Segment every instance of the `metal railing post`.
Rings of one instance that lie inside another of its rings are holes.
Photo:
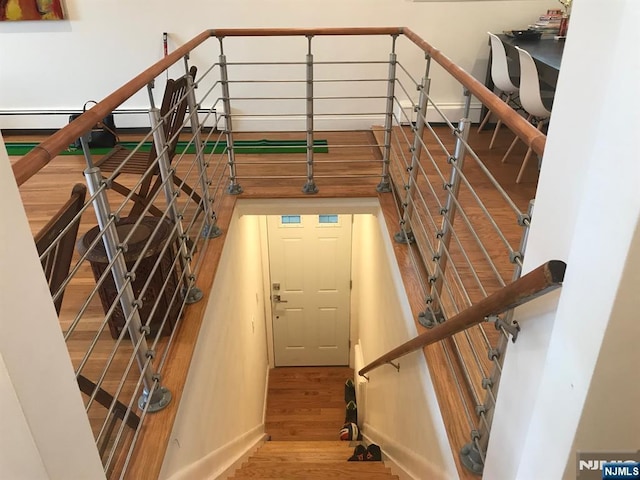
[[[447,265],[449,248],[456,212],[456,203],[459,192],[461,179],[459,172],[463,170],[466,151],[465,145],[468,139],[471,122],[468,118],[462,118],[458,125],[454,155],[447,160],[452,166],[449,181],[442,186],[448,193],[446,203],[439,213],[443,216],[440,230],[436,234],[438,246],[433,259],[433,270],[429,281],[431,285],[429,299],[429,313],[419,314],[419,321],[424,327],[431,328],[444,319],[439,299],[443,287],[445,270]]]
[[[508,342],[508,335],[500,335],[496,347],[488,351],[489,359],[493,361],[494,365],[488,378],[483,378],[483,386],[487,391],[484,402],[479,408],[477,412],[480,418],[477,429],[472,432],[472,441],[465,445],[460,452],[461,462],[472,471],[482,473],[483,464],[478,464],[478,459],[483,457],[487,449],[494,411],[497,392],[501,376],[501,367]],[[522,273],[522,261],[526,247],[534,205],[535,201],[531,200],[526,214],[519,216],[518,223],[524,228],[518,251],[513,254],[511,260],[515,265],[512,281],[518,280]],[[505,313],[501,323],[508,325],[512,324],[513,309]],[[500,328],[497,322],[495,328]]]
[[[219,57],[220,73],[220,80],[222,92],[222,100],[224,109],[225,127],[225,135],[227,143],[227,154],[229,170],[229,184],[227,188],[227,193],[235,195],[240,194],[244,191],[237,181],[234,146],[233,139],[233,131],[229,87],[228,72],[226,58],[223,52],[222,38],[220,38],[220,53]]]
[[[413,243],[415,239],[411,226],[411,219],[413,212],[413,204],[416,186],[416,181],[419,169],[418,166],[421,157],[423,141],[422,140],[425,124],[425,117],[428,98],[428,93],[429,79],[425,77],[422,81],[418,88],[420,92],[418,104],[416,108],[417,114],[416,125],[412,127],[414,134],[414,141],[410,150],[412,154],[411,159],[411,164],[408,168],[409,173],[408,182],[404,187],[406,191],[405,199],[403,203],[403,213],[401,221],[401,231],[394,235],[395,241],[399,243]]]
[[[179,252],[183,260],[182,265],[188,283],[183,289],[182,293],[187,304],[191,304],[200,301],[203,297],[203,292],[194,285],[195,281],[195,276],[192,271],[190,265],[192,258],[187,246],[187,237],[182,224],[183,216],[178,210],[176,203],[179,191],[174,190],[173,174],[174,170],[170,165],[168,154],[168,147],[162,119],[158,108],[152,107],[149,112],[158,161],[158,166],[162,180],[162,185],[166,201],[168,216],[176,225],[177,233],[179,241]]]
[[[393,113],[395,97],[395,90],[397,55],[395,51],[396,42],[398,35],[392,35],[392,50],[389,56],[389,62],[386,105],[384,132],[384,141],[381,180],[375,189],[381,193],[391,192],[389,169],[390,162],[393,121]]]
[[[308,34],[308,52],[306,56],[306,150],[307,180],[301,191],[307,194],[314,194],[319,192],[314,180],[314,124],[314,70],[313,55],[311,51],[311,43],[313,36]]]
[[[203,229],[202,236],[208,238],[215,238],[221,235],[222,231],[217,224],[217,217],[212,207],[213,200],[210,198],[209,189],[211,182],[207,174],[207,169],[208,165],[204,159],[204,145],[201,138],[201,127],[198,116],[198,110],[199,106],[196,99],[194,80],[189,73],[188,57],[185,57],[185,62],[187,81],[187,98],[193,141],[196,151],[196,160],[202,194],[203,209],[205,216],[205,224]]]
[[[103,242],[109,262],[113,262],[111,273],[120,298],[120,304],[125,319],[130,319],[125,323],[134,349],[139,344],[140,348],[136,349],[136,361],[141,372],[144,386],[143,394],[139,399],[138,404],[141,409],[147,408],[149,412],[156,412],[167,406],[173,397],[168,389],[160,385],[160,376],[154,371],[152,362],[153,354],[148,347],[139,312],[142,304],[140,300],[136,298],[131,284],[133,275],[127,268],[123,253],[128,247],[120,241],[115,223],[110,221],[112,215],[106,192],[100,187],[103,181],[100,169],[96,167],[90,167],[84,171],[90,195],[95,196],[93,204],[99,226],[103,233]],[[89,145],[83,145],[87,151]]]

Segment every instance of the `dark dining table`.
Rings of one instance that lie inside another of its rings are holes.
[[[519,59],[517,51],[515,47],[517,46],[527,51],[532,57],[536,64],[542,88],[548,90],[555,90],[561,64],[564,46],[564,39],[557,39],[544,36],[539,39],[523,39],[504,34],[498,34],[498,36],[504,44],[506,53],[509,61],[509,68],[510,74],[514,77],[519,77]],[[486,87],[493,91],[494,85],[491,76],[491,55],[490,53],[485,82]],[[484,118],[487,108],[483,106],[480,118]]]

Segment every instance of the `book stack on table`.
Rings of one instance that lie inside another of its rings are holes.
[[[546,14],[540,15],[538,19],[535,24],[529,25],[529,29],[541,32],[543,34],[557,35],[559,30],[562,18],[562,10],[548,10]]]

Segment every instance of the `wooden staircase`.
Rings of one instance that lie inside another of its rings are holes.
[[[266,441],[229,479],[234,480],[277,479],[282,480],[294,479],[299,480],[306,480],[334,478],[377,480],[399,479],[381,462],[347,462],[356,445],[345,441]]]
[[[272,440],[264,442],[228,479],[236,480],[276,479],[280,480],[351,479],[384,480],[399,479],[380,461],[348,461],[358,443],[338,440],[341,427],[345,419],[345,380],[355,376],[351,367],[281,367],[270,370],[265,423],[265,431]]]

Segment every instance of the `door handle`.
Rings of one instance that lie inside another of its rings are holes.
[[[285,300],[281,300],[281,296],[279,295],[273,295],[272,298],[274,303],[286,303],[289,301]]]

